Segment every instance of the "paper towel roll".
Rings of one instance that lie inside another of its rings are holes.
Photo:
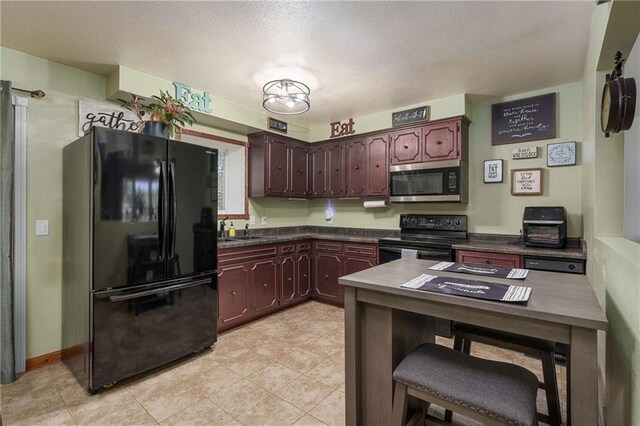
[[[363,205],[365,209],[366,208],[378,208],[387,207],[388,205],[388,201],[386,200],[378,200],[374,201],[364,201]]]

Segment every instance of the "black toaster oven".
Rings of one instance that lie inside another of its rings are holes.
[[[523,238],[525,246],[533,247],[556,248],[562,248],[566,245],[567,233],[567,224],[566,211],[564,207],[525,207],[523,218]]]

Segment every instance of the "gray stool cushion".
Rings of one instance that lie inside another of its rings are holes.
[[[476,358],[440,345],[432,344],[423,344],[406,356],[393,373],[394,380],[422,391],[473,409],[508,423],[530,425],[536,417],[536,401],[538,380],[535,374],[524,368],[512,364]]]
[[[553,342],[549,341],[502,331],[495,330],[468,324],[455,322],[453,325],[454,334],[456,332],[468,333],[486,337],[538,350],[547,351],[554,351],[555,346]]]

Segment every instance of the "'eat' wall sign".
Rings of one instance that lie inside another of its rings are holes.
[[[507,102],[492,105],[492,145],[498,145],[555,138],[555,111],[556,97],[555,93],[554,93]]]
[[[345,136],[355,133],[355,130],[353,126],[355,123],[351,117],[347,123],[336,122],[330,123],[331,133],[330,138]]]
[[[191,110],[207,113],[211,113],[212,111],[210,106],[211,102],[211,96],[206,92],[198,93],[189,86],[178,82],[173,82],[175,89],[175,98],[183,100]]]

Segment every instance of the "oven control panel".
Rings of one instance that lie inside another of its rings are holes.
[[[430,230],[439,231],[467,231],[467,215],[430,215],[408,214],[404,214],[400,216],[400,229],[407,229]]]

